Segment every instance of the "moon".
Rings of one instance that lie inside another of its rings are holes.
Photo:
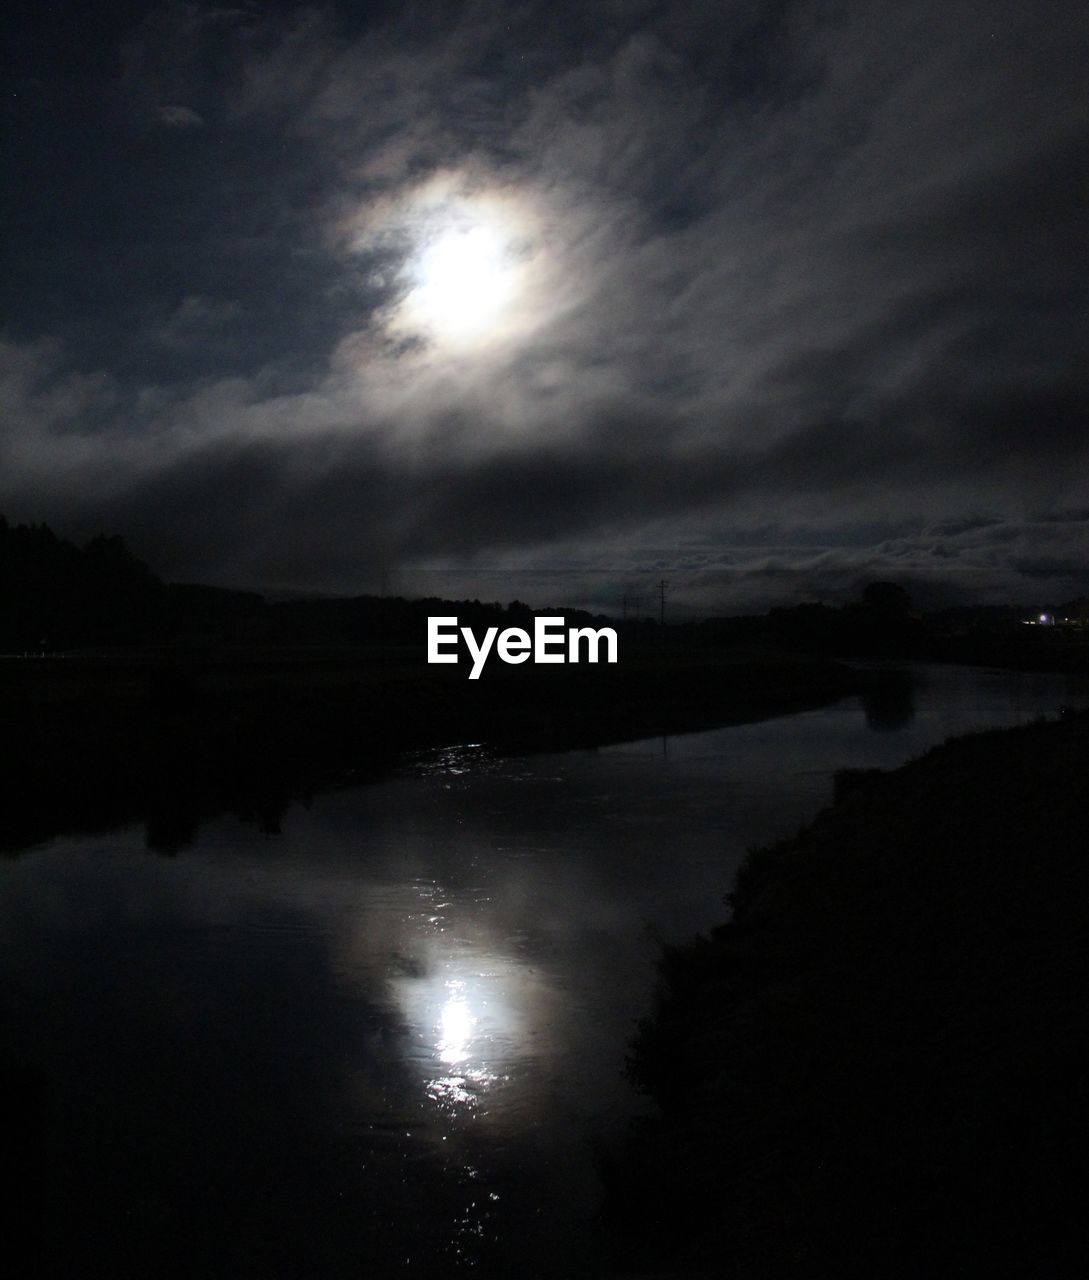
[[[516,292],[518,271],[498,230],[485,224],[443,232],[420,254],[414,273],[418,282],[414,291],[414,309],[427,327],[441,336],[457,339],[481,337],[500,322],[504,311]]]
[[[518,341],[533,327],[540,310],[541,231],[529,200],[519,193],[484,187],[470,191],[457,175],[439,175],[405,198],[399,220],[408,249],[400,276],[403,292],[391,319],[394,332],[420,339],[433,356],[483,354],[483,348],[499,349]]]
[[[430,367],[447,369],[485,360],[491,364],[522,349],[551,320],[557,308],[555,253],[549,249],[551,221],[540,199],[533,193],[485,183],[469,175],[443,172],[385,202],[361,208],[350,231],[354,251],[398,258],[390,299],[376,310],[375,318],[389,344],[384,350],[402,369]],[[375,278],[382,289],[391,278],[383,274]]]

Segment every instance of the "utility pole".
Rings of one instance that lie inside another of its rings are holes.
[[[660,604],[660,617],[659,619],[663,637],[665,624],[664,618],[665,616],[665,595],[669,584],[665,579],[661,579],[656,588],[658,592]]]

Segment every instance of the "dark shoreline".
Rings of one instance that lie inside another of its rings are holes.
[[[286,808],[320,790],[376,777],[392,769],[405,754],[476,741],[504,754],[593,747],[643,737],[691,731],[802,710],[890,683],[890,674],[859,672],[832,660],[743,651],[645,651],[613,666],[489,667],[479,681],[468,681],[466,667],[429,667],[413,649],[122,651],[0,663],[0,702],[5,730],[0,757],[8,792],[0,848],[18,850],[59,834],[106,830],[125,823],[146,822],[148,846],[169,853],[186,846],[202,821],[229,810],[274,832]]]
[[[658,1005],[635,1040],[629,1070],[660,1111],[607,1159],[608,1216],[623,1273],[672,1272],[766,1280],[793,1277],[1041,1276],[1061,1280],[1083,1273],[1089,1242],[1081,1197],[1089,1175],[1089,1127],[1085,1093],[1089,1060],[1089,975],[1084,926],[1088,916],[1089,712],[956,739],[895,771],[850,779],[839,800],[794,838],[753,852],[737,878],[731,919],[705,938],[665,951]]]

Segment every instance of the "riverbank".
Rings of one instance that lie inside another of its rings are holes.
[[[752,853],[737,880],[731,919],[709,937],[665,953],[659,1004],[634,1043],[630,1072],[661,1113],[608,1160],[608,1213],[622,1271],[683,1271],[758,1280],[792,1277],[1046,1276],[1055,1280],[1081,1274],[1089,1246],[1082,1201],[1089,1147],[1087,1116],[1089,974],[1084,925],[1089,916],[1089,868],[1083,850],[1089,822],[1089,715],[957,739],[892,773],[851,778],[839,801],[793,839]]]
[[[770,656],[749,650],[641,652],[614,664],[549,667],[489,665],[480,681],[467,680],[467,666],[428,666],[415,649],[321,649],[148,651],[5,661],[0,666],[0,712],[4,726],[0,760],[10,801],[5,812],[0,847],[15,849],[66,831],[105,829],[135,820],[147,823],[149,845],[167,851],[185,846],[202,820],[231,809],[274,831],[287,805],[320,789],[379,775],[406,753],[474,741],[508,754],[582,747],[704,728],[818,706],[890,679],[887,675],[864,674],[829,660]]]

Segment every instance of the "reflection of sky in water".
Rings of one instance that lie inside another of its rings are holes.
[[[574,1275],[596,1189],[590,1140],[638,1107],[621,1076],[626,1043],[653,990],[656,937],[683,938],[720,918],[734,869],[747,848],[790,831],[829,799],[831,771],[845,765],[893,766],[953,732],[1050,713],[1085,696],[1061,678],[930,670],[911,707],[874,733],[857,701],[781,720],[600,750],[498,762],[472,747],[441,754],[381,784],[325,795],[310,810],[293,809],[272,840],[230,819],[208,825],[194,848],[169,861],[143,852],[139,831],[59,841],[0,865],[0,1008],[22,1060],[44,1064],[54,1082],[56,1115],[80,1118],[65,1211],[78,1217],[84,1184],[115,1191],[119,1241],[141,1213],[172,1223],[194,1251],[192,1186],[223,1209],[219,1219],[205,1207],[207,1248],[269,1257],[268,1275],[309,1234],[377,1272],[511,1274],[528,1249],[565,1260],[556,1273]],[[196,1255],[191,1274],[226,1274],[222,1255]]]

